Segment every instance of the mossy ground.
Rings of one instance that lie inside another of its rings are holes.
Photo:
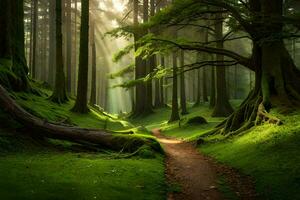
[[[26,93],[14,93],[17,102],[28,111],[33,114],[43,119],[47,119],[48,121],[55,122],[62,122],[86,128],[95,128],[113,130],[123,130],[128,129],[133,127],[129,123],[125,121],[119,120],[113,115],[106,116],[96,109],[90,107],[90,112],[87,114],[82,114],[74,113],[70,111],[74,104],[74,100],[70,99],[69,102],[60,105],[52,102],[47,99],[51,93],[47,90],[43,90],[43,92],[41,96],[34,95]]]
[[[245,174],[251,175],[256,181],[257,192],[261,195],[262,199],[282,200],[299,199],[300,181],[300,113],[298,112],[293,115],[283,116],[276,113],[280,118],[284,120],[284,125],[280,126],[266,124],[259,126],[253,128],[242,135],[238,136],[218,142],[216,142],[214,137],[210,138],[214,142],[201,146],[200,145],[200,150],[204,153],[214,157],[221,162],[232,166],[238,169]]]
[[[248,131],[240,135],[230,138],[225,138],[221,135],[216,135],[206,138],[206,144],[199,146],[199,150],[203,153],[215,158],[219,162],[224,163],[237,169],[242,173],[253,177],[255,181],[255,185],[258,193],[262,199],[282,200],[299,199],[300,183],[300,111],[284,116],[275,111],[272,114],[283,120],[284,124],[280,126],[268,124],[264,124],[260,126],[254,127]],[[155,114],[146,118],[148,128],[160,127],[164,135],[190,141],[194,140],[212,128],[224,119],[220,118],[210,118],[211,111],[205,103],[200,106],[195,108],[189,107],[190,114],[183,117],[190,118],[194,116],[202,116],[207,119],[208,124],[196,126],[188,126],[184,125],[180,127],[178,122],[169,124],[167,122],[170,113],[170,109],[163,109],[155,111]],[[225,179],[220,180],[219,188],[226,191],[231,195],[227,185],[224,182]],[[239,101],[232,102],[236,108]],[[144,122],[140,118],[140,123]],[[134,123],[139,123],[137,119]]]
[[[0,162],[1,173],[0,174],[0,193],[1,199],[12,200],[19,200],[54,199],[61,200],[76,199],[81,200],[85,199],[89,200],[94,199],[108,200],[131,199],[146,199],[153,200],[165,198],[164,171],[163,158],[160,156],[150,159],[135,158],[127,159],[114,158],[115,154],[101,153],[94,154],[92,153],[80,153],[64,151],[43,150],[35,148],[28,151],[17,152],[1,155]]]
[[[164,199],[167,191],[165,183],[163,157],[160,153],[155,153],[145,147],[136,155],[132,157],[130,154],[109,151],[105,149],[99,152],[95,152],[74,143],[56,140],[51,140],[39,138],[33,138],[24,134],[25,129],[11,119],[4,113],[0,112],[0,119],[1,123],[0,134],[0,199],[11,200],[22,200],[51,199],[63,200],[76,199],[80,200],[87,199],[115,200],[124,199],[150,199],[148,200]],[[48,121],[57,122],[63,121],[77,126],[89,128],[105,128],[110,130],[119,131],[131,129],[142,134],[137,134],[133,137],[152,137],[144,130],[139,130],[135,129],[128,122],[117,119],[115,116],[108,117],[97,110],[93,110],[89,113],[84,115],[76,114],[69,111],[74,103],[72,100],[65,104],[60,105],[47,101],[48,91],[44,90],[42,96],[31,95],[26,93],[20,93],[12,94],[18,103],[34,114]]]

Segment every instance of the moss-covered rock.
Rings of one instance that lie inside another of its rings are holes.
[[[200,116],[196,116],[196,117],[191,118],[187,120],[186,124],[191,125],[199,125],[206,124],[208,123],[206,119]]]

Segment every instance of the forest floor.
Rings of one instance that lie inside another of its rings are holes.
[[[177,191],[171,191],[168,195],[168,200],[209,200],[232,199],[245,199],[250,200],[256,198],[255,188],[252,179],[248,176],[241,175],[235,170],[227,166],[218,164],[208,157],[203,155],[195,148],[195,144],[189,142],[185,142],[181,140],[163,136],[160,129],[153,129],[152,131],[153,135],[157,137],[159,142],[162,144],[166,154],[166,173],[167,179],[170,185],[179,184],[179,187]],[[230,184],[230,188],[225,188],[226,190],[220,190],[220,176],[226,177]]]
[[[205,143],[194,147],[200,154],[205,156],[209,156],[212,163],[216,166],[218,189],[226,199],[244,199],[239,197],[239,192],[233,185],[240,185],[233,182],[231,174],[237,172],[238,176],[251,177],[254,183],[257,199],[276,200],[300,200],[300,111],[298,110],[287,115],[273,109],[271,114],[279,118],[284,122],[283,125],[279,126],[266,123],[252,128],[238,135],[227,138],[222,135],[215,135],[205,138]],[[206,103],[196,107],[189,103],[188,110],[190,114],[181,117],[182,119],[181,123],[176,122],[172,123],[168,123],[168,119],[171,113],[169,108],[156,109],[153,114],[149,116],[131,121],[134,124],[144,125],[149,131],[158,128],[161,130],[161,134],[169,139],[174,139],[187,142],[192,142],[196,140],[209,130],[214,127],[224,119],[222,118],[211,118],[211,111]],[[196,125],[191,125],[184,123],[189,119],[196,116],[203,116],[208,122],[208,124]],[[174,183],[173,187],[173,191],[180,191],[181,187],[179,183]],[[238,106],[239,101],[230,101],[234,107]],[[227,172],[230,176],[225,176]]]
[[[71,199],[78,200],[121,200],[125,199],[148,200],[161,200],[165,199],[167,187],[165,183],[163,155],[159,153],[138,155],[133,156],[129,153],[111,151],[105,148],[97,150],[70,142],[58,140],[37,137],[30,135],[31,131],[23,127],[12,119],[6,114],[0,110],[0,199],[7,200],[67,200]],[[106,128],[113,131],[132,130],[140,137],[151,137],[149,132],[142,130],[138,130],[128,122],[102,112],[97,109],[91,109],[91,112],[87,114],[76,114],[69,111],[75,103],[72,99],[67,103],[58,105],[49,101],[48,99],[50,92],[44,89],[42,96],[24,93],[13,93],[11,94],[21,106],[31,113],[43,119],[53,122],[63,122],[72,125],[87,128]]]
[[[52,122],[62,122],[77,126],[89,128],[106,128],[110,130],[133,130],[139,137],[152,137],[150,131],[158,127],[161,131],[158,138],[166,151],[166,158],[168,165],[164,166],[164,156],[158,153],[149,156],[137,155],[132,157],[122,152],[113,152],[106,149],[102,151],[95,152],[69,142],[54,140],[48,140],[26,136],[27,131],[0,111],[0,176],[0,198],[12,200],[58,199],[99,199],[106,200],[141,199],[156,200],[165,199],[167,193],[173,193],[173,199],[183,199],[181,195],[188,192],[189,184],[180,182],[180,178],[170,173],[175,173],[184,178],[190,177],[191,182],[200,183],[202,172],[208,172],[200,168],[208,165],[211,172],[205,186],[199,186],[203,192],[215,192],[224,199],[250,199],[256,194],[252,191],[254,183],[256,192],[261,199],[280,200],[299,200],[300,185],[300,111],[284,116],[275,111],[271,114],[279,117],[284,122],[282,126],[267,124],[255,127],[239,135],[227,138],[221,135],[215,135],[206,139],[204,144],[197,146],[191,143],[223,120],[223,118],[212,118],[208,104],[202,104],[196,108],[190,103],[188,107],[190,114],[181,117],[181,122],[167,123],[172,111],[167,107],[155,110],[153,114],[136,119],[123,119],[92,108],[89,114],[81,115],[70,112],[73,102],[72,98],[69,103],[58,105],[47,101],[49,91],[45,90],[43,96],[38,96],[25,93],[15,93],[11,94],[21,106],[34,115]],[[192,125],[186,122],[196,116],[203,116],[209,123]],[[175,177],[166,184],[165,172],[171,174],[166,178]],[[231,102],[235,107],[242,101],[236,100]],[[191,164],[193,157],[197,158],[195,164]],[[244,198],[243,193],[251,198]],[[207,187],[211,190],[206,191]]]

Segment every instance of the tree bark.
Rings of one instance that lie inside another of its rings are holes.
[[[208,102],[207,86],[206,70],[206,68],[204,67],[201,69],[202,73],[202,85],[201,83],[202,87],[203,101],[204,102]]]
[[[136,85],[135,98],[135,106],[132,113],[131,117],[135,118],[143,115],[147,115],[151,113],[152,113],[152,109],[149,105],[149,99],[147,93],[147,84],[143,83],[141,83]],[[135,60],[135,79],[138,80],[145,77],[147,74],[147,62],[146,62],[140,57],[136,57]],[[139,13],[139,2],[138,0],[134,0],[133,3],[133,11],[134,18],[133,16],[134,25],[138,25],[139,23],[138,19]],[[138,32],[134,34],[134,37],[135,49],[136,51],[139,47],[136,42],[137,41],[144,35],[144,33]],[[144,19],[146,22],[148,15],[149,14],[146,15],[145,10],[144,14]]]
[[[91,37],[90,42],[91,40],[92,58],[92,73],[91,86],[91,90],[90,103],[91,105],[95,105],[96,103],[96,78],[97,74],[96,69],[96,51],[95,34],[95,27],[94,20],[91,24]]]
[[[173,52],[173,79],[172,77],[173,82],[172,97],[172,109],[171,116],[169,122],[169,123],[180,120],[178,104],[178,87],[177,74],[178,70],[177,57],[177,52]]]
[[[72,17],[71,6],[71,0],[66,0],[66,39],[66,65],[67,77],[66,79],[67,91],[70,95],[71,94],[72,86],[72,47],[72,25],[71,21]]]
[[[186,95],[185,80],[185,76],[184,72],[181,72],[180,75],[180,100],[181,110],[181,114],[184,115],[188,114],[186,102]],[[184,51],[181,51],[180,54],[180,66],[183,70],[184,64]]]
[[[56,61],[56,25],[55,21],[56,17],[56,11],[55,13],[56,7],[56,1],[52,0],[53,1],[49,1],[49,56],[48,69],[49,67],[48,82],[49,84],[54,87],[55,85],[55,78],[54,73],[55,75]]]
[[[37,34],[38,16],[38,0],[33,0],[34,11],[33,16],[33,37],[32,54],[32,58],[31,75],[34,80],[36,78],[36,74],[37,56],[36,57],[37,49]]]
[[[89,0],[84,0],[86,1],[82,1],[81,8],[82,9],[81,16],[81,21],[80,42],[80,48],[79,63],[78,82],[77,95],[75,104],[73,108],[72,109],[73,112],[84,113],[90,112],[89,111],[87,104],[87,100],[88,78],[88,60],[89,50],[88,46],[89,40]]]
[[[215,78],[215,67],[211,67],[211,84],[210,99],[210,108],[214,108],[215,107],[216,97],[216,93]]]
[[[246,99],[234,113],[214,130],[207,134],[221,133],[225,135],[235,135],[240,133],[261,122],[265,121],[269,123],[279,124],[283,123],[278,118],[271,116],[268,112],[270,109],[276,107],[279,111],[286,112],[293,111],[300,106],[299,102],[300,98],[300,72],[296,67],[281,38],[277,39],[274,39],[273,35],[280,35],[282,30],[282,23],[279,21],[270,19],[281,19],[283,0],[278,0],[274,1],[268,0],[263,0],[259,2],[254,0],[249,2],[254,12],[261,13],[256,19],[257,24],[254,24],[255,27],[259,26],[263,24],[264,29],[256,34],[260,37],[255,38],[252,53],[252,64],[256,69],[256,76],[254,88]]]
[[[56,0],[56,66],[55,85],[53,93],[50,99],[52,101],[59,104],[64,103],[68,101],[68,98],[66,92],[66,83],[64,71],[63,60],[63,55],[62,26],[62,5],[61,0]]]
[[[230,104],[228,98],[227,90],[226,85],[226,71],[225,67],[217,67],[216,70],[216,100],[214,108],[212,115],[214,117],[228,117],[233,111],[233,109]],[[217,20],[216,25],[215,23],[216,36],[217,44],[217,48],[222,49],[223,49],[223,40],[222,42],[223,36],[223,24],[222,20]],[[225,60],[223,55],[217,55],[216,59],[218,60],[216,61],[221,61]],[[221,18],[220,14],[217,18]]]
[[[24,91],[30,89],[30,86],[27,77],[28,70],[25,56],[24,37],[24,9],[23,0],[17,1],[2,0],[0,6],[0,30],[1,28],[0,39],[1,43],[0,48],[0,67],[3,71],[0,77],[0,83],[5,85],[8,88],[13,90]]]

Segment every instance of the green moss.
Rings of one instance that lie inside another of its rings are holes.
[[[253,176],[256,180],[257,191],[261,194],[263,198],[283,200],[297,199],[298,197],[300,186],[300,134],[300,113],[295,113],[295,115],[285,116],[281,116],[275,112],[284,121],[284,125],[280,126],[265,124],[261,126],[255,127],[242,135],[216,143],[207,144],[201,147],[201,151],[211,156],[224,163],[232,166],[240,170],[244,173]],[[213,138],[209,138],[209,140],[216,140]]]
[[[87,114],[80,114],[74,113],[70,111],[74,104],[74,101],[72,100],[65,104],[57,104],[52,102],[47,99],[51,92],[45,89],[41,89],[43,95],[39,96],[27,93],[15,93],[16,99],[18,103],[28,111],[34,115],[52,122],[61,122],[70,124],[86,128],[97,128],[101,129],[105,128],[109,130],[125,130],[129,128],[132,128],[130,124],[124,121],[113,118],[105,115],[93,108],[90,108],[91,111]]]
[[[83,200],[98,199],[105,200],[134,199],[145,199],[154,200],[165,199],[164,182],[164,169],[162,157],[157,157],[153,159],[112,159],[105,154],[88,154],[82,153],[78,154],[65,152],[48,152],[22,153],[5,156],[0,157],[1,172],[6,172],[0,174],[0,193],[1,199],[24,199],[28,200],[43,199],[56,199],[61,200],[74,199]]]
[[[236,194],[228,184],[226,178],[222,176],[219,176],[218,180],[217,184],[218,182],[218,190],[222,193],[225,198],[225,199],[234,200],[239,200],[238,196]]]
[[[203,133],[207,132],[207,130],[211,129],[221,122],[225,118],[215,118],[211,117],[211,112],[212,112],[207,103],[197,107],[193,107],[193,104],[189,103],[188,108],[190,114],[182,116],[181,123],[177,122],[172,123],[168,123],[168,120],[171,114],[171,108],[166,108],[155,110],[154,113],[145,117],[132,120],[131,119],[131,123],[138,125],[142,125],[149,131],[155,128],[160,128],[164,135],[186,140],[192,140],[199,137]],[[203,116],[208,122],[207,124],[190,126],[184,123],[190,119],[197,117],[198,116]],[[234,101],[234,105],[238,104],[241,101]]]

